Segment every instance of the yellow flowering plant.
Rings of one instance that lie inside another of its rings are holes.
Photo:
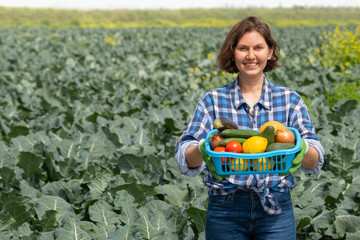
[[[316,54],[319,60],[320,60],[324,67],[338,67],[342,73],[351,65],[355,65],[360,64],[360,28],[358,25],[354,32],[346,28],[342,30],[337,26],[333,32],[328,32],[324,31],[320,39],[324,41],[320,49],[317,49]]]

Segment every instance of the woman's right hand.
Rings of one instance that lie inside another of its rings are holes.
[[[218,175],[215,171],[215,167],[211,159],[211,156],[208,155],[205,150],[205,139],[201,139],[199,142],[198,147],[202,157],[207,166],[208,169],[211,174],[212,177],[219,181],[222,181],[223,179],[223,177],[229,177],[227,176],[222,176]]]

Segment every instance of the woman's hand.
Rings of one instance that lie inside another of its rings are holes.
[[[292,162],[293,166],[293,167],[290,168],[288,173],[279,174],[282,176],[285,176],[293,173],[297,170],[302,166],[307,169],[312,170],[316,168],[319,156],[317,150],[313,147],[309,146],[305,140],[301,138],[301,146],[300,150],[296,155]]]

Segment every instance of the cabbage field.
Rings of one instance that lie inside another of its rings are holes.
[[[192,115],[197,101],[208,90],[232,81],[235,76],[219,71],[216,64],[216,55],[229,28],[192,28],[73,29],[19,28],[0,28],[0,239],[171,239],[204,239],[205,218],[207,205],[207,190],[202,183],[202,176],[188,177],[180,174],[174,158],[175,143]],[[267,75],[269,80],[292,88],[301,94],[309,107],[314,125],[326,152],[324,168],[317,175],[309,175],[299,171],[295,173],[298,184],[292,195],[299,239],[360,239],[360,131],[360,27],[328,27],[297,27],[271,28],[280,46],[282,67]]]

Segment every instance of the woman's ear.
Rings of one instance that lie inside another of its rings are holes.
[[[269,53],[267,59],[270,60],[272,58],[274,50],[273,46],[272,48],[269,49]]]

